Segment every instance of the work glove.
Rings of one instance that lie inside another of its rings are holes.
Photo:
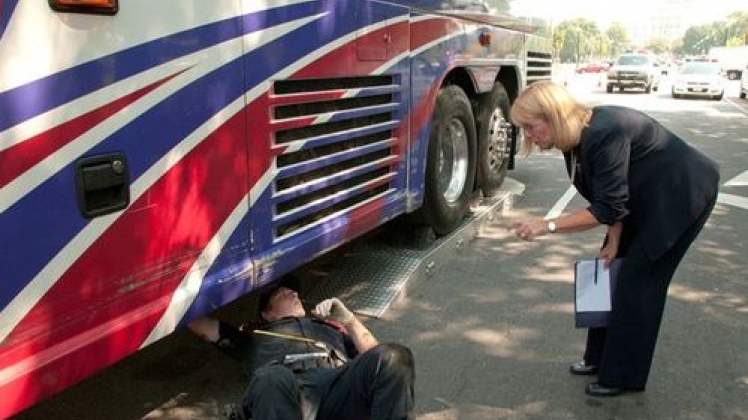
[[[344,304],[337,298],[333,297],[320,302],[313,311],[313,313],[321,318],[333,320],[345,325],[352,321],[354,316],[352,312],[346,308]]]

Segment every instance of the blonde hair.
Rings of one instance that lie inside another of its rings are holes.
[[[513,123],[518,126],[527,126],[531,121],[540,119],[548,124],[551,138],[555,147],[563,152],[568,152],[578,145],[582,130],[589,121],[592,112],[591,108],[577,101],[564,87],[549,81],[540,81],[529,85],[519,96],[512,105],[510,112],[510,117]],[[534,145],[531,138],[525,136],[522,149],[525,154],[529,154],[532,150]]]

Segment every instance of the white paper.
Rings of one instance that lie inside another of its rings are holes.
[[[577,312],[605,312],[611,310],[610,270],[604,268],[604,261],[598,260],[596,265],[596,260],[583,260],[576,263],[576,308]],[[597,277],[595,282],[595,273],[597,267]]]

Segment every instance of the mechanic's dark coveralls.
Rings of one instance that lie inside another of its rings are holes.
[[[223,351],[242,362],[250,375],[250,382],[242,404],[245,417],[257,420],[400,420],[413,419],[414,390],[414,362],[412,354],[407,347],[396,344],[381,344],[357,356],[354,344],[343,328],[329,322],[309,317],[289,317],[263,325],[262,331],[285,335],[275,336],[251,332],[244,333],[227,324],[220,323],[220,339],[217,344]]]

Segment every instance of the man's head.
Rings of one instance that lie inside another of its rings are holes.
[[[265,321],[270,322],[286,317],[302,317],[307,314],[296,292],[297,286],[295,279],[283,279],[261,294],[259,300],[258,305],[260,318]]]

